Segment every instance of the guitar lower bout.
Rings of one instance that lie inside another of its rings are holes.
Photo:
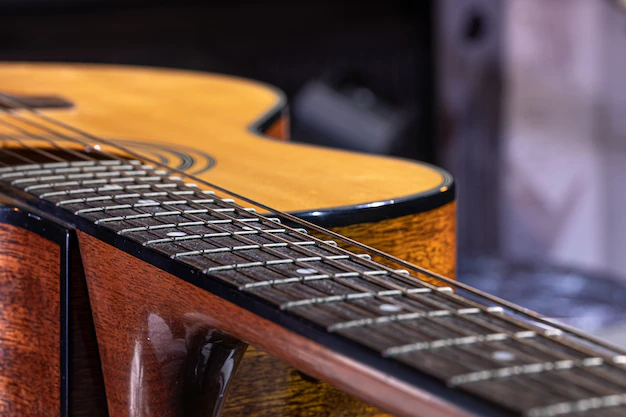
[[[215,204],[215,213],[232,213],[229,200],[193,195],[189,211],[159,213],[159,225],[131,223],[137,218],[158,218],[150,208],[178,207],[190,192],[188,188],[150,189],[147,198],[138,182],[130,192],[123,181],[109,180],[117,176],[156,178],[155,160],[194,178],[227,189],[448,277],[455,276],[455,216],[454,183],[446,171],[418,162],[320,148],[289,142],[286,103],[274,88],[233,77],[157,69],[77,65],[0,64],[0,92],[10,92],[28,105],[18,108],[0,101],[0,194],[5,205],[0,211],[0,249],[3,295],[0,322],[5,329],[15,329],[0,336],[0,411],[3,415],[200,417],[223,415],[227,417],[325,415],[329,417],[411,415],[419,407],[425,416],[462,415],[457,409],[381,372],[382,365],[354,359],[346,347],[353,342],[341,341],[261,300],[239,294],[234,288],[175,262],[160,249],[138,244],[133,235],[98,227],[108,219],[78,219],[77,214],[101,214],[129,222],[127,229],[156,231],[150,240],[159,242],[194,234],[177,230],[183,221],[175,216],[209,212],[202,204]],[[233,220],[202,220],[215,236],[253,231],[219,229]],[[267,233],[290,235],[272,222]],[[123,190],[120,195],[101,195],[106,190]],[[117,216],[116,209],[141,211]],[[194,91],[181,100],[180,91]],[[31,113],[29,106],[36,106],[42,113]],[[236,247],[255,247],[252,241]]]

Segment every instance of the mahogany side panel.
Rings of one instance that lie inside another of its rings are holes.
[[[268,127],[262,132],[265,135],[271,137],[275,139],[284,140],[289,140],[289,119],[286,111],[283,111],[281,115]]]
[[[189,360],[190,335],[195,335],[199,329],[218,329],[236,339],[243,340],[315,378],[323,379],[337,388],[398,416],[443,417],[469,417],[469,414],[443,401],[372,368],[367,367],[213,295],[79,231],[78,233],[101,355],[110,415],[122,416],[150,415],[156,417],[177,415],[180,396],[176,383],[182,383],[180,370],[185,368],[181,363]],[[272,387],[275,381],[267,381],[268,387]]]
[[[334,228],[333,231],[392,255],[450,278],[455,278],[456,258],[456,203],[454,201],[433,210],[401,217],[385,220],[375,223],[366,223]]]
[[[60,411],[60,246],[32,232],[7,224],[0,224],[0,311],[0,414],[4,416],[58,416]]]

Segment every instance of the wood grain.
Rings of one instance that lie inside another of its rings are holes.
[[[254,133],[247,127],[280,103],[277,92],[266,86],[235,77],[180,70],[75,64],[34,64],[2,63],[0,67],[0,91],[16,94],[47,95],[61,94],[77,106],[70,110],[46,110],[45,113],[97,136],[166,145],[173,144],[199,149],[211,155],[217,162],[213,168],[200,175],[201,179],[209,181],[283,211],[300,211],[367,203],[398,198],[439,188],[445,180],[440,172],[427,165],[413,161],[341,151],[271,139]],[[16,134],[14,130],[0,125],[0,134]],[[21,128],[32,131],[34,127],[21,124]],[[21,113],[33,120],[26,112]]]
[[[366,416],[379,417],[387,415],[378,409],[338,390],[326,383],[308,378],[294,368],[251,346],[247,351],[236,378],[233,382],[224,411],[224,417],[242,417],[252,415],[259,417],[279,415],[287,416],[324,415],[329,417]],[[383,221],[374,224],[368,223],[333,229],[339,233],[395,256],[409,261],[450,277],[454,277],[455,267],[455,203],[450,203],[432,211]],[[267,390],[267,381],[272,381],[272,390]]]
[[[307,416],[348,417],[358,416],[363,417],[387,417],[391,415],[381,411],[377,408],[343,392],[324,382],[310,377],[285,363],[252,346],[247,350],[236,377],[233,381],[223,413],[223,417],[242,417],[246,416],[265,417],[282,416],[286,417]]]
[[[456,203],[452,202],[431,211],[385,220],[375,223],[365,223],[336,228],[333,231],[392,255],[450,278],[454,278],[456,263]],[[347,249],[358,251],[358,249],[347,247]],[[381,262],[386,262],[381,259],[376,259]]]
[[[29,231],[7,224],[0,224],[0,317],[0,415],[5,416],[58,416],[60,412],[60,251],[59,246]]]
[[[204,151],[216,160],[216,165],[200,177],[284,211],[303,211],[381,201],[439,189],[444,179],[440,172],[417,162],[339,151],[269,139],[288,137],[288,119],[285,113],[261,135],[249,129],[250,123],[279,104],[277,92],[270,88],[239,78],[182,71],[128,67],[54,64],[0,64],[0,91],[21,94],[61,94],[76,104],[74,109],[45,111],[51,116],[101,137],[133,140],[154,144],[178,144]],[[369,224],[348,226],[339,231],[375,247],[414,261],[423,261],[438,272],[451,271],[454,258],[443,259],[443,253],[453,235],[454,211],[449,204],[433,218],[424,214],[382,221],[378,232]],[[279,368],[287,373],[285,379],[275,382],[282,391],[272,394],[295,406],[286,408],[297,415],[296,404],[304,410],[326,410],[338,416],[345,410],[357,410],[360,415],[375,415],[380,412],[344,394],[327,384],[307,380],[278,360],[252,349],[241,366],[259,370],[262,364],[271,372]],[[96,353],[85,310],[89,308],[88,303],[72,313],[74,335],[72,349],[78,356],[73,388],[76,392],[70,405],[100,392],[94,357]],[[258,387],[251,372],[241,372],[235,387]],[[29,132],[45,133],[22,122],[19,127]],[[16,130],[1,125],[0,134],[15,134]],[[264,398],[251,390],[243,390],[251,398]],[[302,402],[299,392],[308,392],[309,403]],[[435,249],[427,245],[427,238],[435,239]],[[234,406],[226,405],[227,411],[232,413],[238,407]],[[153,351],[144,357],[155,359]],[[23,111],[22,115],[30,120],[35,120]],[[248,401],[246,410],[251,410],[252,401]],[[331,174],[334,181],[324,181]],[[99,340],[103,347],[109,340]],[[162,399],[155,395],[156,405]],[[186,349],[197,349],[196,344]]]
[[[175,391],[169,390],[172,377],[176,377],[176,371],[168,375],[174,363],[185,356],[186,345],[184,337],[187,331],[198,327],[219,329],[237,339],[243,340],[315,378],[325,381],[338,388],[397,416],[439,417],[470,416],[459,409],[389,376],[329,350],[323,346],[289,331],[150,265],[140,262],[136,258],[79,231],[79,238],[97,334],[102,347],[101,354],[110,414],[117,416],[141,415],[150,406],[153,416],[177,414],[157,414],[157,410],[172,410],[166,406],[177,401]],[[274,381],[267,381],[269,390]],[[164,354],[159,360],[159,351]]]

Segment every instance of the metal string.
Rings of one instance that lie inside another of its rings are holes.
[[[46,115],[18,100],[5,94],[0,93],[0,98],[9,103],[14,103],[15,107],[23,107],[30,113],[42,120],[75,133],[89,139],[97,141],[122,151],[140,160],[144,160],[191,179],[201,184],[229,195],[308,228],[335,238],[360,249],[375,254],[380,257],[457,288],[504,307],[530,319],[540,322],[547,326],[559,329],[592,342],[607,349],[626,354],[626,350],[618,347],[604,340],[585,333],[577,329],[562,323],[557,323],[547,320],[544,316],[525,308],[474,288],[466,284],[461,283],[430,270],[423,268],[341,235],[335,232],[323,228],[290,214],[280,211],[214,184],[187,174],[183,171],[172,167],[165,166],[159,162],[138,154],[119,144],[95,136],[83,130]],[[70,138],[50,129],[44,129],[58,136]],[[74,141],[88,146],[85,142],[73,139]]]
[[[58,136],[61,136],[56,132],[52,131],[51,133],[53,133]],[[390,300],[386,298],[382,298],[387,302],[391,301]],[[302,251],[303,248],[301,247],[296,248],[301,251]],[[278,252],[281,257],[282,257],[285,255],[279,252]],[[76,141],[84,145],[85,143],[81,141]],[[312,265],[307,264],[305,264],[303,265],[309,267]],[[117,157],[114,155],[110,155],[118,159],[122,159]],[[345,265],[340,263],[339,263],[341,266],[345,268]],[[254,202],[252,203],[255,204],[258,206],[260,206],[258,203]],[[458,286],[456,282],[453,282],[453,285]],[[187,177],[191,177],[186,174],[182,173],[184,175]],[[463,299],[459,300],[464,302],[467,301]],[[317,256],[319,255],[315,252],[312,252]],[[139,157],[142,159],[146,159],[147,158]],[[225,191],[226,192],[232,195],[232,193]],[[552,323],[550,323],[552,327],[556,327],[557,326],[552,326]],[[174,172],[177,170],[169,170]],[[231,220],[237,221],[237,219],[233,219]],[[422,302],[425,300],[420,300],[418,301]],[[328,232],[324,230],[323,232],[325,233]],[[221,215],[223,215],[223,213],[218,213]],[[283,215],[283,213],[278,213],[281,215]],[[366,278],[372,278],[368,276],[367,276]],[[366,291],[364,292],[369,292],[366,288]],[[393,304],[395,304],[395,302],[390,302]],[[71,138],[67,137],[65,138],[69,139]],[[345,238],[340,240],[344,240],[345,242]],[[400,277],[403,278],[405,278],[405,276]],[[423,283],[421,282],[419,283],[423,285]],[[257,243],[253,241],[251,241],[254,243]],[[383,281],[386,283],[387,283],[387,281]],[[218,187],[213,187],[216,188],[220,188]],[[111,146],[115,146],[117,145],[113,145]],[[156,163],[159,165],[162,165],[160,164]],[[360,271],[356,271],[359,272],[360,274]],[[51,141],[50,141],[51,143],[53,142]],[[124,150],[123,147],[122,150]],[[420,269],[418,268],[417,268],[418,270]],[[376,294],[373,295],[376,296]],[[202,182],[204,181],[199,181]],[[261,230],[263,229],[258,229]]]
[[[0,124],[8,127],[25,136],[29,136],[35,139],[43,141],[48,143],[59,150],[65,153],[69,153],[80,159],[87,160],[95,161],[96,159],[91,157],[85,153],[78,152],[68,147],[62,147],[56,142],[44,136],[37,135],[32,132],[22,128],[15,124],[5,120],[0,119]],[[23,143],[17,137],[13,136],[8,136],[8,138],[17,142],[23,145]],[[67,160],[59,159],[63,162],[67,162]]]
[[[96,140],[132,155],[168,169],[171,172],[176,172],[206,185],[224,192],[281,216],[291,219],[298,223],[309,226],[313,229],[337,238],[345,242],[364,249],[431,277],[438,279],[486,299],[505,306],[523,315],[541,321],[554,328],[560,328],[568,332],[591,341],[610,350],[624,353],[621,349],[611,345],[601,339],[597,340],[590,336],[564,325],[548,322],[541,316],[535,313],[465,285],[449,279],[433,272],[406,262],[342,236],[324,229],[285,213],[279,212],[264,205],[233,193],[218,186],[196,178],[174,168],[164,166],[158,162],[138,155],[122,146],[94,136],[88,133],[42,114],[35,109],[27,108],[28,111],[43,120],[77,133],[88,138]],[[57,131],[41,125],[7,111],[12,116],[32,125],[62,138],[84,145],[90,146],[84,142],[75,138],[61,134]],[[392,268],[387,268],[390,273],[394,274],[399,278],[404,281],[407,277],[396,273]],[[410,279],[414,284],[430,286],[429,283]],[[117,156],[106,152],[98,151],[115,159],[122,160]],[[459,298],[458,301],[468,302],[467,299]],[[478,308],[484,307],[477,303]],[[20,105],[18,101],[12,100]]]
[[[446,327],[452,331],[457,333],[464,334],[472,334],[468,333],[461,328],[457,326],[452,325],[448,323],[440,323],[434,322],[435,325],[442,327]],[[280,252],[272,250],[267,252],[273,253],[277,253],[277,256],[286,257],[294,261],[294,263],[297,263],[295,258],[286,255]],[[341,285],[346,285],[353,288],[357,289],[366,290],[363,292],[368,292],[366,288],[361,287],[357,285],[350,285],[350,283],[336,282]],[[246,241],[246,243],[256,243],[255,241],[245,238],[242,236],[234,236],[234,238]],[[302,247],[296,246],[291,248],[301,252],[311,252]],[[228,230],[217,225],[211,225],[215,229],[219,229],[223,231],[228,233]],[[377,312],[370,309],[364,308],[358,308],[357,311],[362,310],[370,312],[376,314]],[[415,329],[405,326],[402,326],[416,335]],[[215,213],[230,219],[237,220],[229,216],[225,215],[222,213],[217,212]],[[423,299],[418,300],[427,304],[433,300]],[[479,326],[486,327],[485,323],[476,322]],[[311,267],[311,265],[306,263],[302,263],[302,267],[303,266]],[[379,297],[388,302],[391,300],[383,297]],[[172,207],[167,204],[161,204],[161,206]],[[313,254],[318,255],[315,251],[310,253]],[[435,302],[431,302],[431,304],[440,304]],[[240,254],[241,257],[245,257],[244,254]],[[275,239],[277,238],[272,235],[271,237]],[[491,361],[497,365],[499,363]],[[180,211],[177,207],[173,207],[174,208]],[[403,304],[406,310],[407,306]],[[344,264],[340,265],[345,268]],[[384,280],[383,283],[388,284]],[[386,330],[384,326],[382,330]],[[138,210],[135,207],[134,210]],[[194,215],[189,217],[195,217]],[[319,272],[324,272],[320,270]]]

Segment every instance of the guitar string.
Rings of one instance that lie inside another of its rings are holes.
[[[616,352],[620,352],[619,350],[612,346],[602,346]],[[45,128],[41,130],[45,130],[51,133],[56,134],[56,136],[59,136],[59,133],[55,131]],[[81,141],[75,141],[82,145],[86,145],[89,146],[87,144]],[[62,135],[66,139],[75,139],[70,137],[69,137]],[[117,158],[115,159],[120,159],[115,155],[108,154],[111,156]],[[457,286],[458,286],[456,282],[452,282],[451,284]],[[37,127],[42,128],[39,124],[35,124]],[[419,282],[419,284],[423,284],[423,282]],[[464,302],[467,299],[463,299]],[[30,121],[28,121],[31,125]],[[553,326],[551,327],[555,327],[557,326]]]
[[[83,145],[85,144],[83,143],[82,143]],[[83,155],[82,153],[81,155]]]
[[[90,160],[95,161],[95,159],[84,153],[77,152],[70,148],[65,148],[61,147],[58,143],[44,136],[38,135],[34,133],[24,129],[14,124],[1,119],[0,120],[0,124],[13,129],[19,133],[25,136],[29,136],[42,141],[48,143],[60,151],[64,153],[68,153],[73,155],[78,158],[85,160]],[[35,151],[40,152],[40,149],[36,147],[27,147],[31,150]],[[17,141],[19,140],[12,135],[12,139]],[[63,162],[67,162],[68,160],[59,159]],[[26,147],[24,143],[23,146]]]
[[[516,384],[518,381],[515,381]],[[475,354],[474,356],[476,356]]]
[[[354,289],[359,290],[363,292],[368,292],[367,288],[365,287],[354,285],[350,285],[350,282],[341,282],[340,280],[339,284],[348,286]],[[386,297],[382,297],[376,294],[372,294],[376,297],[379,298],[388,303],[395,305],[397,305],[395,301]],[[286,256],[278,251],[265,251],[280,256],[284,257]],[[247,241],[244,243],[255,244],[256,242],[248,239],[244,239]],[[299,247],[294,248],[294,249],[304,252],[303,248]],[[324,271],[318,268],[313,267],[320,273],[324,273]],[[318,253],[310,251],[309,255],[318,255]],[[306,266],[311,267],[310,264],[301,263],[301,266]],[[296,259],[289,257],[287,257],[295,263]],[[403,304],[404,305],[399,306],[407,310],[407,306]],[[226,229],[215,226],[223,231],[226,231]],[[377,311],[369,310],[370,313],[377,313]],[[30,132],[26,132],[22,130],[20,133],[25,133],[30,134]],[[357,272],[359,273],[361,272],[354,269],[353,268],[353,272]],[[24,145],[23,141],[17,141],[21,144]],[[225,217],[231,217],[229,216],[225,216],[221,213],[219,214]],[[385,281],[378,281],[379,284]],[[345,265],[341,264],[341,266],[345,268]],[[369,279],[369,277],[365,276],[363,277]],[[232,221],[237,219],[231,218]],[[423,302],[426,300],[418,300]],[[440,303],[437,307],[441,307]],[[273,235],[272,238],[276,239]],[[237,237],[240,239],[243,237]],[[42,153],[44,156],[46,155]]]
[[[88,139],[97,141],[134,157],[145,160],[162,167],[167,170],[189,178],[203,185],[231,196],[313,230],[339,240],[345,243],[374,254],[382,258],[445,283],[455,288],[463,290],[473,295],[504,307],[518,314],[541,323],[545,326],[559,329],[607,349],[624,354],[626,350],[616,346],[603,339],[585,333],[573,327],[560,322],[556,323],[537,313],[500,298],[474,288],[466,284],[459,282],[427,269],[413,264],[326,229],[287,213],[281,212],[261,203],[234,192],[225,189],[217,185],[195,177],[175,168],[166,166],[136,153],[121,145],[96,136],[45,114],[13,97],[0,93],[0,98],[16,107],[24,109],[37,118],[41,120],[75,133]],[[89,144],[76,140],[76,142],[90,147]],[[44,128],[46,130],[58,135],[55,131]]]
[[[465,299],[461,299],[458,301],[461,301],[467,303],[467,300]],[[390,302],[389,301],[391,300],[386,299],[386,301]],[[319,272],[321,272],[320,270]],[[535,329],[534,327],[533,329]],[[420,283],[421,285],[421,282]]]
[[[368,292],[368,288],[356,285],[353,285],[349,282],[342,282],[346,280],[342,280],[338,282],[341,286],[342,285],[348,286],[353,289],[359,290],[363,292]],[[381,297],[376,294],[372,294],[376,297],[390,304],[399,305],[393,300],[385,297]],[[271,254],[275,254],[277,256],[286,257],[286,255],[275,251],[265,250]],[[252,240],[246,239],[244,243],[255,244],[256,242]],[[326,272],[316,267],[312,267],[321,274]],[[404,303],[398,306],[406,310],[408,308]],[[462,328],[455,329],[455,331],[463,334]],[[437,305],[430,307],[446,307],[436,302]],[[235,219],[220,213],[221,216],[229,218],[234,221]],[[368,312],[375,314],[380,312],[372,310],[368,310]],[[215,227],[223,231],[223,232],[227,230],[216,225]],[[299,252],[304,252],[303,248],[298,247],[294,249],[301,251]],[[302,263],[301,266],[306,266],[310,268],[312,265]],[[309,255],[318,255],[318,253],[310,251]],[[293,261],[297,264],[295,259],[291,257],[287,258]],[[422,300],[418,300],[423,303],[425,302],[428,303],[428,300]],[[386,282],[378,280],[379,284],[383,283],[388,284]],[[361,273],[353,268],[353,272]],[[345,269],[345,265],[340,265]],[[242,240],[242,237],[237,237],[241,240]],[[240,254],[242,257],[246,254]],[[441,326],[446,328],[446,325]],[[369,278],[368,276],[363,278]],[[415,312],[419,312],[416,309]],[[273,235],[272,237],[276,239]]]
[[[541,315],[471,287],[465,284],[455,281],[429,270],[412,264],[360,243],[300,219],[294,216],[276,210],[211,183],[189,175],[175,168],[164,166],[158,162],[137,154],[123,146],[95,136],[75,127],[43,114],[37,110],[24,105],[20,101],[8,96],[0,94],[4,99],[22,107],[37,118],[85,137],[89,139],[96,140],[111,147],[122,151],[137,158],[147,160],[168,170],[179,174],[212,188],[216,189],[287,219],[327,235],[364,250],[435,279],[442,281],[453,287],[466,291],[474,295],[507,308],[521,315],[539,322],[547,326],[565,331],[580,338],[585,339],[597,345],[616,352],[625,353],[622,349],[602,339],[584,333],[570,326],[560,323],[551,322]],[[58,136],[58,132],[19,116],[15,115],[11,112],[7,112],[20,119],[43,130]],[[72,140],[85,146],[89,144],[64,135],[59,135],[67,140]],[[115,158],[120,159],[115,155],[111,155]]]
[[[443,359],[449,360],[449,358],[444,357]],[[472,354],[470,351],[469,355],[472,356]],[[475,353],[473,356],[476,357]],[[518,352],[517,352],[518,354],[520,353]]]

